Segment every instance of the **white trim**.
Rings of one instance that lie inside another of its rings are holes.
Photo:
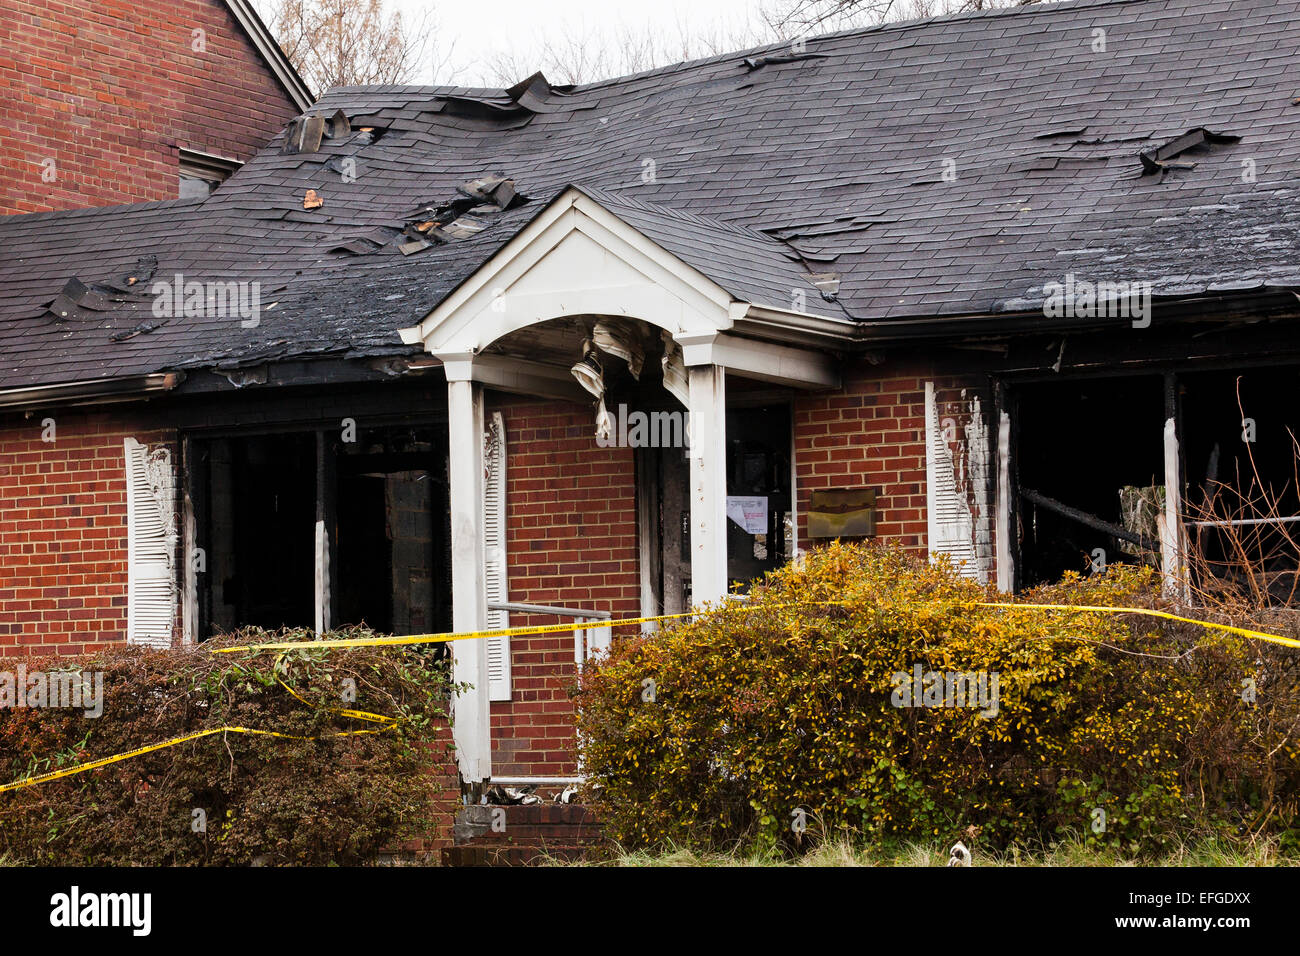
[[[682,345],[685,366],[718,365],[744,377],[784,385],[803,387],[838,389],[842,383],[835,361],[825,353],[755,340],[717,332],[688,332],[675,335],[675,340]]]
[[[1182,509],[1179,452],[1179,445],[1175,418],[1171,416],[1165,421],[1163,433],[1165,498],[1165,508],[1159,525],[1163,587],[1167,596],[1179,603],[1185,603],[1190,600],[1188,576],[1184,561],[1183,532],[1181,518]]]
[[[662,547],[657,534],[659,527],[659,507],[662,495],[658,474],[658,460],[640,450],[634,457],[635,479],[635,503],[637,516],[638,572],[640,596],[640,614],[645,617],[656,617],[662,613],[662,606],[656,594],[656,581],[652,573],[655,552],[659,553],[662,577]],[[646,634],[653,633],[657,628],[657,622],[649,621],[641,623],[640,630]]]
[[[330,556],[328,535],[325,520],[316,520],[314,531],[314,589],[313,593],[315,630],[319,634],[329,631],[331,626],[330,589]]]
[[[577,189],[569,189],[541,213],[414,327],[399,330],[405,344],[419,344],[443,361],[449,380],[473,380],[521,393],[578,399],[567,371],[481,354],[503,336],[549,320],[582,315],[612,315],[638,319],[668,332],[684,346],[686,365],[722,365],[748,378],[805,388],[839,388],[840,378],[834,358],[820,352],[723,334],[750,309],[706,276],[662,248]]]
[[[1011,490],[1010,445],[1011,425],[1009,413],[1001,409],[999,417],[997,448],[998,462],[996,528],[996,566],[997,587],[1000,592],[1009,593],[1014,589],[1014,571],[1011,538]]]
[[[726,460],[725,369],[719,366],[697,366],[688,369],[690,404],[690,495],[692,598],[693,605],[723,599],[728,591],[727,568]]]
[[[578,386],[569,369],[500,355],[472,355],[464,353],[444,353],[441,358],[448,381],[471,381],[480,383],[505,392],[570,401],[586,404],[589,400],[588,393]]]
[[[510,627],[509,610],[491,606],[509,601],[507,537],[507,447],[504,417],[500,411],[491,414],[491,429],[484,434],[485,454],[484,519],[484,586],[487,604],[487,627],[493,631]],[[486,638],[489,699],[493,701],[508,701],[512,699],[511,642],[509,635]]]
[[[963,491],[957,484],[954,462],[938,416],[936,388],[932,380],[925,383],[925,423],[926,453],[927,548],[932,560],[938,554],[948,554],[963,576],[979,579],[979,572],[974,533],[974,522]]]
[[[510,241],[416,327],[399,331],[405,343],[422,343],[430,353],[478,353],[506,334],[553,319],[577,315],[601,314],[637,318],[672,332],[724,330],[731,325],[728,294],[658,247],[649,246],[637,232],[593,203],[576,206],[557,203]],[[568,193],[576,204],[582,194]]]
[[[182,561],[181,576],[183,581],[182,604],[182,623],[181,638],[183,644],[190,645],[196,642],[198,635],[198,574],[193,566],[197,548],[197,525],[190,491],[188,487],[182,493]],[[187,444],[182,461],[186,468],[190,468],[190,451]]]
[[[484,630],[487,620],[483,518],[484,486],[484,415],[482,386],[466,381],[448,382],[449,463],[451,524],[453,628],[457,631]],[[469,784],[486,780],[491,774],[490,703],[486,685],[488,671],[487,646],[483,640],[452,641],[453,680],[472,685],[453,699],[453,735],[461,778]]]
[[[400,330],[404,343],[424,343],[427,351],[478,351],[510,331],[548,319],[577,314],[633,315],[628,306],[629,296],[654,292],[660,300],[658,309],[638,310],[636,317],[672,331],[730,328],[732,296],[702,273],[667,252],[574,187],[554,201],[413,328]],[[565,273],[536,290],[519,288],[521,281],[566,241],[572,246],[575,235],[584,237],[606,254],[604,268],[579,274]],[[614,273],[626,279],[625,287],[611,281]],[[587,280],[586,288],[576,286],[575,279]]]

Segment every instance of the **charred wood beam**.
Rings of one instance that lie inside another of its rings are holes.
[[[1091,528],[1136,545],[1144,550],[1154,552],[1160,549],[1160,543],[1083,511],[1069,506],[1031,489],[1021,487],[1020,496],[1025,500]]]

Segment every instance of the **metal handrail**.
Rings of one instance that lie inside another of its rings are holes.
[[[501,610],[521,613],[544,614],[573,617],[585,620],[597,619],[602,620],[612,619],[612,613],[608,611],[568,608],[552,606],[521,603],[499,602],[488,602],[488,610]]]

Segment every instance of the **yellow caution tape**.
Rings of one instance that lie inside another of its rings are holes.
[[[978,605],[983,607],[1058,610],[1079,612],[1128,613],[1154,617],[1186,623],[1236,634],[1250,638],[1295,648],[1300,648],[1300,640],[1258,631],[1202,620],[1178,616],[1170,613],[1146,608],[1070,605],[997,602],[985,602]]]
[[[693,616],[702,612],[692,611],[676,614],[618,619],[592,620],[567,624],[526,626],[498,629],[463,632],[445,632],[416,635],[371,638],[319,639],[308,641],[291,641],[213,648],[213,653],[253,652],[267,650],[293,650],[317,647],[339,648],[411,645],[504,636],[519,636],[569,632],[594,628],[608,628],[679,619]],[[758,607],[737,606],[728,610],[757,610]]]
[[[334,712],[342,716],[379,723],[396,724],[399,718],[350,709],[339,709]],[[311,705],[280,677],[281,669],[280,665],[285,655],[283,652],[277,658],[273,666],[273,671],[277,681],[291,696],[310,707]]]
[[[24,788],[93,770],[142,755],[220,733],[239,733],[297,740],[314,740],[323,738],[294,735],[272,731],[233,726],[224,726],[197,732],[108,757],[67,768],[27,778],[8,784],[0,785],[0,793]],[[380,733],[395,725],[394,718],[387,718],[394,723],[383,728],[372,730],[341,731],[325,737],[349,736]]]
[[[212,649],[216,653],[255,652],[265,650],[285,651],[306,648],[342,648],[372,646],[395,646],[445,642],[503,636],[519,636],[569,632],[594,628],[609,628],[672,620],[695,616],[704,611],[690,611],[676,614],[589,621],[568,624],[528,626],[465,632],[446,632],[418,635],[373,638],[323,639],[243,645]],[[1013,608],[1111,613],[1130,613],[1162,618],[1224,631],[1285,646],[1300,648],[1300,640],[1248,629],[1180,616],[1145,608],[993,602],[979,602],[976,607]],[[846,606],[848,601],[816,601],[776,605],[723,605],[711,609],[729,612],[744,612],[776,607],[809,606]]]
[[[312,647],[339,648],[371,646],[396,646],[490,637],[561,633],[600,627],[609,628],[693,617],[702,611],[690,611],[676,614],[589,621],[560,625],[541,625],[459,633],[455,632],[382,638],[323,639],[299,642],[281,642],[214,648],[214,653],[254,652],[264,650],[286,651]],[[1239,627],[1185,617],[1145,608],[994,602],[979,602],[977,606],[1004,609],[1027,609],[1109,613],[1132,613],[1202,626],[1290,647],[1300,648],[1300,640]],[[322,739],[233,726],[224,726],[198,732],[66,769],[28,778],[0,787],[0,793],[27,787],[99,768],[138,756],[223,732],[249,734],[299,740]],[[342,716],[385,724],[376,730],[341,731],[327,736],[347,736],[378,733],[394,728],[399,722],[398,718],[349,709],[335,711]],[[724,605],[714,609],[732,612],[754,611],[773,606]],[[284,656],[282,652],[275,664],[276,679],[290,694],[303,703],[308,703],[279,677],[279,665]],[[808,602],[813,606],[844,606],[842,601]],[[801,606],[796,604],[784,604],[776,607]]]

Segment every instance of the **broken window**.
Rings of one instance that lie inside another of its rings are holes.
[[[203,557],[203,573],[198,574],[198,635],[201,639],[249,625],[266,628],[365,625],[384,633],[407,634],[446,630],[451,626],[450,541],[445,428],[432,425],[363,428],[342,435],[338,430],[193,439],[189,481],[194,505],[196,543]]]
[[[1015,472],[1019,506],[1019,583],[1023,586],[1054,580],[1067,570],[1097,573],[1116,561],[1160,564],[1165,540],[1189,573],[1189,597],[1194,601],[1241,601],[1256,607],[1294,605],[1300,598],[1300,417],[1291,398],[1298,369],[1283,367],[1093,379],[1021,385],[1014,390]],[[1163,529],[1168,491],[1165,486],[1166,423],[1173,412],[1180,479],[1177,495],[1181,528],[1176,537]]]
[[[1141,505],[1162,495],[1164,476],[1163,426],[1165,421],[1162,377],[1154,375],[1124,378],[1104,378],[1023,385],[1016,392],[1017,455],[1015,463],[1019,493],[1020,560],[1018,582],[1023,587],[1057,580],[1065,572],[1103,571],[1108,563],[1139,561],[1159,550],[1154,509]]]
[[[1184,436],[1182,446],[1186,488],[1184,500],[1193,588],[1207,596],[1231,596],[1258,606],[1294,604],[1300,596],[1297,566],[1300,553],[1300,495],[1297,491],[1300,421],[1293,398],[1298,369],[1291,367],[1212,372],[1180,376],[1179,387]]]
[[[202,468],[206,493],[199,542],[206,559],[206,574],[199,575],[201,616],[208,626],[201,632],[204,637],[250,625],[269,628],[314,626],[315,441],[313,433],[219,439],[197,447],[196,466]]]
[[[414,634],[451,628],[449,503],[444,435],[432,428],[386,428],[360,430],[357,443],[339,443],[337,455],[338,488],[336,510],[336,589],[338,621],[345,624],[363,623],[383,633]]]

